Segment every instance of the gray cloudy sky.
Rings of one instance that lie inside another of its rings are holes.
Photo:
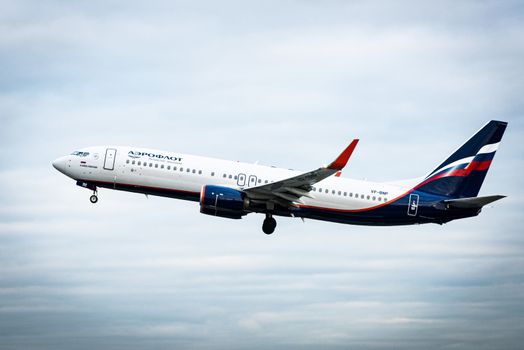
[[[390,349],[518,349],[524,341],[524,192],[522,185],[524,137],[524,7],[521,1],[293,1],[0,1],[0,234],[0,349],[267,349]],[[424,175],[491,118],[509,121],[508,130],[481,193],[509,195],[477,217],[440,226],[374,228],[281,218],[275,235],[267,237],[261,231],[262,216],[251,215],[238,222],[203,216],[194,203],[101,190],[99,203],[93,207],[88,200],[89,193],[50,167],[52,160],[79,147],[101,144],[128,144],[308,170],[330,161],[354,136],[362,139],[344,176],[382,180],[409,178]]]

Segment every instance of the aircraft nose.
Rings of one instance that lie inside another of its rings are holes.
[[[65,174],[66,168],[67,157],[63,157],[58,158],[52,162],[53,167],[57,170]]]

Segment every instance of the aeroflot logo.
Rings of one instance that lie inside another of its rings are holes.
[[[139,158],[142,156],[146,156],[151,158],[164,159],[180,162],[183,161],[181,157],[172,156],[168,156],[164,155],[145,152],[135,151],[129,151],[128,156],[132,158]]]

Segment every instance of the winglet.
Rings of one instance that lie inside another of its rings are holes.
[[[356,146],[359,140],[358,139],[354,139],[348,147],[338,156],[336,160],[331,163],[327,168],[329,169],[341,171],[346,165]]]

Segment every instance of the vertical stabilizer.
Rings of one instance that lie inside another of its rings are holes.
[[[483,127],[433,171],[425,177],[424,181],[416,187],[419,191],[456,198],[475,197],[477,196],[507,126],[507,122],[492,120]]]

